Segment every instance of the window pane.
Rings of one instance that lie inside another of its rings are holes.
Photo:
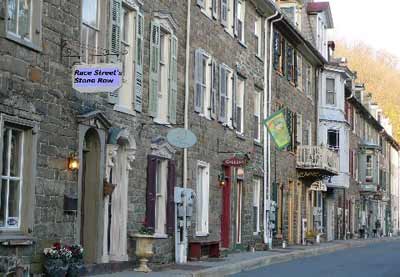
[[[88,28],[88,48],[89,46],[88,53],[89,51],[88,63],[95,63],[96,59],[95,55],[97,54],[96,48],[97,50],[97,31],[91,28]]]
[[[123,36],[122,39],[124,42],[128,42],[128,33],[130,28],[129,27],[129,11],[125,9],[123,9],[123,18],[121,26],[121,32]]]
[[[11,181],[10,179],[9,191],[8,210],[8,217],[7,224],[10,226],[17,227],[19,222],[19,210],[20,196],[20,192],[19,181],[15,181],[15,180]]]
[[[0,227],[4,227],[5,226],[6,214],[6,206],[7,188],[7,182],[6,180],[2,180],[2,181],[0,184],[1,188],[0,189]]]
[[[7,30],[11,32],[16,33],[17,31],[17,0],[8,0],[8,17]]]
[[[11,152],[10,159],[10,176],[20,176],[20,167],[21,151],[21,147],[22,143],[21,142],[22,138],[22,134],[21,132],[16,130],[12,130],[11,136],[11,140],[10,151]]]
[[[9,137],[11,130],[9,129],[5,129],[3,137],[3,151],[2,160],[3,164],[2,175],[4,175],[8,176],[8,169],[9,161],[8,157],[9,147]]]
[[[18,15],[19,21],[18,34],[22,37],[30,38],[30,20],[31,4],[31,0],[19,0],[19,8]]]
[[[82,3],[82,21],[86,23],[97,27],[97,0],[83,0]]]

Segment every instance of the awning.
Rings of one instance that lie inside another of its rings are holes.
[[[313,183],[312,183],[310,187],[310,190],[317,191],[322,191],[326,192],[327,191],[327,187],[326,184],[325,184],[321,181],[317,181]]]

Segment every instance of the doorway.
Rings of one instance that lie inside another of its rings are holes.
[[[99,181],[100,171],[100,161],[101,157],[100,140],[97,132],[93,129],[89,129],[86,133],[84,139],[82,153],[82,179],[81,202],[81,214],[80,219],[81,223],[80,230],[80,242],[84,249],[84,259],[85,263],[95,263],[98,255],[97,251],[99,234],[98,233],[98,222],[99,200],[98,196],[102,187]]]

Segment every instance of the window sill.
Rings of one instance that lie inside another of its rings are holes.
[[[42,47],[33,43],[33,42],[25,40],[8,32],[6,32],[6,38],[15,42],[21,45],[31,49],[37,52],[41,52],[42,51]]]
[[[228,30],[226,26],[224,29],[224,30],[227,34],[233,38],[235,38],[233,33],[232,33],[229,31]]]
[[[33,244],[35,239],[31,236],[18,232],[11,232],[3,231],[0,235],[0,244],[6,246],[28,246]]]
[[[206,10],[203,8],[201,8],[201,13],[203,13],[206,17],[212,21],[213,21],[213,19],[212,15],[207,14]]]
[[[124,106],[120,105],[116,105],[118,104],[114,105],[114,111],[120,112],[121,113],[128,114],[134,116],[137,114],[132,110]]]
[[[255,54],[255,56],[260,62],[264,63],[264,59],[257,54]]]
[[[159,125],[161,125],[167,127],[172,128],[171,124],[167,121],[164,121],[160,119],[154,118],[153,122]]]
[[[247,49],[249,47],[244,43],[246,42],[240,40],[238,41],[241,46]]]
[[[196,237],[205,237],[209,236],[209,233],[207,232],[197,232],[196,230],[196,235],[195,233]]]
[[[261,141],[259,140],[254,139],[253,142],[254,145],[262,148],[263,146]]]
[[[212,121],[211,117],[206,115],[202,113],[197,113],[199,116],[200,117],[204,118],[210,121]]]
[[[169,235],[160,233],[156,233],[152,236],[154,236],[154,238],[161,239],[166,239],[169,237],[167,236]]]
[[[242,140],[246,140],[246,138],[244,134],[236,131],[236,137]]]

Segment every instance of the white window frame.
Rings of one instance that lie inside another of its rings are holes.
[[[332,77],[328,76],[325,80],[325,105],[327,106],[336,107],[337,103],[336,83],[336,79]],[[333,91],[329,90],[328,89],[328,80],[331,81],[333,81]],[[328,95],[332,95],[333,97],[333,103],[329,102],[328,101],[329,98]]]
[[[169,90],[169,74],[170,66],[171,44],[171,40],[172,34],[169,29],[165,28],[161,24],[160,33],[160,57],[159,78],[158,99],[157,103],[158,107],[157,111],[157,117],[153,119],[157,123],[165,125],[169,125],[168,111],[169,113],[169,102],[168,98]]]
[[[196,236],[208,236],[209,232],[209,196],[210,176],[209,171],[210,173],[210,167],[209,163],[202,161],[197,161],[196,170],[196,194],[197,198],[196,205]],[[201,174],[202,176],[198,175]]]
[[[167,191],[168,169],[168,160],[164,159],[159,159],[161,160],[157,160],[156,175],[156,188],[155,211],[155,236],[164,236],[166,233],[166,219],[167,213],[166,215],[167,203]]]
[[[370,154],[366,154],[365,157],[366,160],[365,161],[366,165],[365,170],[365,181],[368,182],[372,182],[373,180],[373,171],[374,155]],[[370,162],[368,162],[368,157],[371,157]]]
[[[225,122],[222,122],[224,126],[231,128],[229,129],[233,129],[232,118],[232,99],[234,82],[234,74],[232,69],[227,66],[227,65],[224,64],[222,65],[226,71],[226,82],[227,95],[226,99],[225,116]]]
[[[263,20],[261,16],[257,15],[256,17],[254,34],[257,40],[256,51],[256,57],[257,57],[262,60],[263,60],[263,47],[262,49],[263,41],[262,24]]]
[[[201,102],[202,100],[202,110],[201,110],[199,115],[211,120],[211,109],[210,105],[211,101],[211,90],[212,68],[212,57],[202,49],[199,49],[200,52],[203,58],[204,59],[201,60],[206,62],[201,64],[202,65],[200,69],[203,70],[204,74],[204,79],[202,85],[203,90],[202,97]],[[204,70],[203,66],[204,64],[205,68]]]
[[[257,218],[256,218],[252,220],[256,220],[256,230],[253,229],[253,235],[258,235],[260,232],[260,205],[261,185],[261,179],[259,178],[255,178],[254,181],[253,200],[253,214],[256,209],[257,213],[256,211]]]
[[[30,4],[29,19],[29,36],[22,36],[18,34],[19,21],[18,10],[19,5],[19,1],[16,0],[17,17],[16,24],[16,33],[8,29],[8,20],[6,20],[9,16],[8,14],[9,10],[8,8],[10,0],[3,0],[4,4],[0,8],[0,13],[3,9],[4,19],[4,28],[0,31],[0,35],[4,35],[6,38],[28,47],[37,51],[42,51],[41,39],[42,41],[42,0],[31,0]]]
[[[257,91],[254,91],[254,117],[257,117],[257,121],[256,122],[254,119],[253,124],[257,125],[252,127],[255,128],[253,129],[257,128],[257,132],[258,136],[256,137],[254,137],[254,129],[253,132],[253,137],[254,141],[259,142],[261,141],[261,92]]]
[[[340,130],[336,129],[328,129],[327,132],[327,144],[329,148],[335,151],[338,151],[340,148]],[[336,135],[336,144],[337,142],[336,146],[329,145],[329,133],[335,133]]]
[[[238,36],[239,41],[243,44],[245,43],[245,8],[246,10],[245,3],[247,3],[243,0],[237,0],[238,2],[237,20]],[[241,25],[238,23],[241,22]],[[242,28],[239,28],[240,27]]]
[[[236,114],[237,130],[236,130],[238,134],[243,135],[244,133],[244,106],[245,96],[244,98],[245,90],[245,84],[246,86],[245,80],[239,77],[237,78],[236,97],[235,101],[236,105],[235,107],[236,109]],[[240,117],[239,119],[238,114],[237,109],[240,108]]]
[[[204,7],[201,7],[201,12],[209,18],[212,19],[213,17],[213,10],[212,12],[213,5],[212,7],[213,3],[212,2],[218,0],[204,0]]]
[[[96,25],[92,25],[87,22],[85,22],[83,17],[84,13],[84,6],[82,2],[81,21],[81,38],[80,36],[81,42],[81,62],[86,63],[96,63],[97,61],[97,57],[91,55],[96,55],[99,42],[100,26],[99,28],[100,16],[100,11],[102,7],[100,3],[102,2],[98,0],[97,0],[96,21]],[[95,36],[95,40],[94,45],[89,44],[89,30],[94,31],[96,35]],[[85,38],[83,38],[83,32],[84,28],[87,28],[88,30]]]
[[[296,116],[296,143],[298,143],[298,145],[302,145],[303,143],[303,119],[302,114],[298,113]]]
[[[136,82],[136,46],[137,48],[136,37],[137,12],[135,9],[131,8],[123,2],[121,10],[121,49],[127,49],[127,54],[122,56],[121,59],[123,59],[123,82],[118,94],[118,103],[114,106],[114,110],[122,112],[129,114],[135,115],[134,108]],[[127,32],[128,36],[127,41],[124,40],[124,32],[126,27],[124,21],[124,12],[128,12],[128,24],[129,28]]]
[[[8,163],[6,175],[3,175],[3,172],[1,174],[0,186],[3,187],[3,181],[6,181],[6,193],[5,216],[5,226],[0,227],[0,230],[19,230],[21,226],[22,202],[23,197],[22,196],[24,180],[23,181],[24,161],[24,134],[25,130],[18,128],[12,127],[7,125],[3,126],[1,131],[5,136],[5,130],[16,131],[20,133],[21,137],[19,148],[19,169],[18,176],[10,176],[11,147],[11,133],[7,132],[8,138],[8,149],[4,149],[4,145],[2,144],[1,158],[3,159],[3,151],[7,151],[7,163]],[[18,181],[19,183],[18,221],[17,226],[8,226],[8,216],[9,212],[8,207],[9,200],[10,182],[13,181]],[[3,170],[1,167],[1,172]],[[0,194],[1,196],[1,189]]]

